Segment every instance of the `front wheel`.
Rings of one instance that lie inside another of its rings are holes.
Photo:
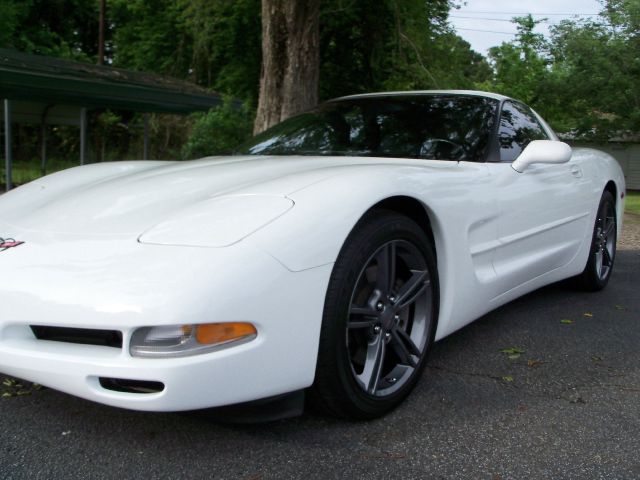
[[[434,252],[424,231],[409,218],[387,211],[378,211],[370,214],[360,221],[345,243],[335,264],[326,297],[315,382],[312,391],[312,401],[324,411],[337,416],[358,419],[374,418],[383,415],[399,404],[414,387],[426,363],[426,358],[432,344],[438,309],[438,278]]]
[[[607,284],[612,273],[616,252],[617,230],[615,203],[614,197],[609,191],[605,191],[602,195],[597,214],[593,232],[590,252],[588,260],[584,270],[577,278],[580,284],[585,290],[592,291],[597,291],[603,289]]]

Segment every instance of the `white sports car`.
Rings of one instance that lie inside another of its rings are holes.
[[[560,141],[542,118],[524,104],[504,96],[470,91],[424,91],[351,96],[327,102],[315,110],[285,121],[241,146],[237,155],[184,162],[142,161],[94,164],[51,175],[0,196],[0,371],[97,402],[136,410],[177,411],[243,404],[287,405],[279,414],[301,412],[303,393],[327,412],[343,417],[370,418],[382,415],[399,404],[419,380],[433,343],[495,308],[537,288],[572,276],[589,291],[603,288],[611,276],[622,215],[625,186],[622,171],[611,156],[592,149],[572,149]]]

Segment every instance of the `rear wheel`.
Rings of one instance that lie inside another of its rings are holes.
[[[590,252],[588,261],[584,270],[577,278],[580,284],[585,290],[592,291],[597,291],[603,289],[607,284],[612,273],[616,252],[617,230],[615,203],[614,197],[609,191],[605,191],[602,195],[598,210],[593,232]]]
[[[335,264],[326,298],[315,383],[312,389],[312,401],[327,412],[338,416],[359,419],[373,418],[387,413],[403,400],[415,385],[425,365],[432,341],[437,318],[438,294],[438,278],[433,250],[423,230],[410,219],[389,211],[378,211],[370,214],[359,223],[345,243]]]

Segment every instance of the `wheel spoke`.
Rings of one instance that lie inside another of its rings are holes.
[[[595,255],[596,259],[595,258],[596,271],[598,278],[602,278],[603,260],[603,256],[602,252],[599,248]]]
[[[412,277],[403,285],[398,294],[397,300],[398,310],[402,309],[411,304],[422,294],[423,294],[430,284],[427,271],[412,271]]]
[[[406,342],[402,337],[400,331],[404,332],[399,328],[395,328],[392,332],[391,342],[390,343],[394,349],[400,360],[400,363],[415,368],[417,365],[417,361],[413,357],[414,354],[411,353],[410,349],[417,348],[410,338],[409,341],[413,347],[409,347]]]
[[[367,356],[362,374],[358,376],[360,380],[369,394],[375,394],[381,377],[385,358],[386,348],[386,343],[382,335],[379,335],[374,343],[369,345],[367,352]]]
[[[397,333],[398,337],[404,344],[408,349],[409,353],[413,355],[420,356],[422,352],[420,350],[415,344],[406,331],[401,328],[394,328],[395,332]]]
[[[359,329],[372,327],[379,323],[379,312],[371,308],[365,307],[352,306],[349,313],[348,329]]]
[[[603,257],[602,261],[602,265],[605,266],[610,267],[613,263],[612,259],[611,254],[606,244],[603,246],[602,253]]]
[[[377,270],[376,287],[384,294],[390,293],[394,285],[396,273],[396,246],[395,242],[391,242],[379,251],[376,257],[377,265]]]
[[[605,238],[609,238],[613,233],[615,228],[615,223],[611,217],[606,217],[605,222],[605,226],[603,229]]]

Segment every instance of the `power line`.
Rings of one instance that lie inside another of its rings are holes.
[[[477,32],[500,34],[510,35],[512,36],[517,34],[518,33],[512,32],[497,31],[487,30],[476,29],[462,28],[456,28],[456,30],[472,31]]]
[[[513,23],[513,20],[509,19],[502,19],[482,17],[461,16],[455,15],[449,15],[450,18],[469,19],[479,20],[496,21]],[[537,20],[538,23],[553,24],[558,24],[558,22],[552,22],[544,20]]]
[[[548,16],[599,16],[599,13],[544,13],[522,12],[511,12],[489,11],[476,11],[464,10],[459,13],[472,14],[486,14],[509,15],[525,15]]]
[[[467,19],[488,21],[505,22],[515,24],[515,22],[511,19],[498,18],[482,17],[462,16],[458,15],[449,15],[449,18],[458,19]],[[561,25],[563,21],[571,19],[565,19],[558,21],[550,21],[545,19],[541,20],[534,20],[536,23],[541,24],[553,26],[556,25]],[[607,22],[601,21],[601,25],[613,26],[612,24]]]

